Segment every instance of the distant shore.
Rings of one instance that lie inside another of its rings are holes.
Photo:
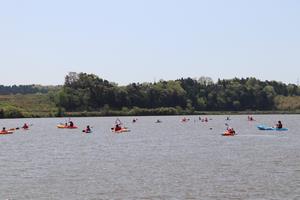
[[[191,112],[173,113],[164,113],[166,114],[151,112],[149,109],[148,111],[143,109],[143,113],[136,112],[132,112],[130,111],[126,113],[121,111],[114,111],[114,110],[102,112],[103,111],[97,111],[71,112],[65,112],[60,114],[60,115],[53,113],[41,113],[37,114],[33,113],[26,113],[26,114],[22,116],[10,117],[2,117],[2,119],[25,118],[43,118],[66,117],[105,117],[122,116],[126,117],[135,116],[177,116],[192,115],[196,116],[217,115],[253,115],[276,114],[300,114],[300,110],[294,111],[197,111]]]
[[[168,113],[164,114],[152,112],[144,113],[146,112],[140,113],[135,112],[133,113],[131,112],[125,113],[121,111],[115,111],[111,110],[113,111],[106,111],[105,113],[100,111],[94,111],[72,112],[65,112],[58,115],[57,113],[41,113],[37,114],[35,113],[28,113],[28,112],[23,115],[12,116],[6,117],[1,117],[1,119],[25,118],[42,118],[65,117],[105,117],[122,116],[126,117],[135,116],[176,116],[193,115],[197,116],[214,115],[275,115],[290,114],[288,115],[295,114],[300,114],[300,110],[294,111],[195,111],[191,113],[187,112],[177,113]]]
[[[298,111],[195,111],[191,113],[187,112],[180,113],[174,114],[161,114],[155,113],[143,114],[137,113],[133,114],[127,113],[129,114],[124,113],[121,111],[109,111],[108,113],[98,112],[66,112],[64,116],[65,117],[84,117],[105,116],[167,116],[186,115],[195,115],[199,116],[208,115],[251,115],[272,114],[300,114],[300,113],[299,109]]]

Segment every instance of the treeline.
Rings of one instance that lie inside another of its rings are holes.
[[[0,95],[20,94],[29,94],[44,93],[48,93],[49,91],[56,90],[57,90],[61,87],[59,86],[46,86],[36,85],[32,84],[34,85],[16,85],[8,86],[0,85]]]
[[[239,79],[237,78],[225,80],[225,79],[214,82],[208,77],[202,77],[196,80],[189,78],[166,81],[162,80],[154,83],[133,83],[126,86],[118,86],[117,84],[104,80],[93,74],[77,73],[72,72],[66,76],[64,85],[59,92],[52,93],[51,98],[61,110],[73,112],[84,111],[103,111],[120,110],[125,112],[134,109],[139,109],[146,113],[150,110],[158,110],[163,113],[168,114],[176,114],[184,112],[192,114],[196,111],[238,111],[275,110],[280,109],[277,104],[281,102],[288,104],[287,99],[283,100],[284,97],[289,97],[300,96],[300,88],[294,84],[286,84],[274,81],[261,81],[255,78],[245,78]]]

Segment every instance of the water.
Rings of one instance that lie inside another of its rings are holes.
[[[56,125],[60,122],[65,122],[64,118],[0,120],[0,126],[13,127],[21,126],[25,121],[33,125],[29,131],[18,131],[11,135],[0,135],[0,199],[68,199],[72,200],[93,199],[221,199],[279,199],[300,199],[300,150],[299,115],[259,115],[254,117],[257,121],[247,122],[247,116],[231,116],[231,121],[225,121],[226,116],[206,116],[212,119],[207,123],[200,122],[196,116],[188,116],[191,120],[186,123],[180,122],[181,116],[163,117],[138,117],[137,123],[132,123],[132,117],[120,118],[124,124],[130,128],[132,132],[121,134],[115,134],[110,131],[116,117],[98,118],[73,118],[74,123],[79,126],[80,130],[69,130],[57,129]],[[260,131],[255,128],[259,124],[273,125],[279,119],[290,130],[286,132]],[[236,129],[238,135],[233,137],[224,137],[220,135],[225,129],[225,122]],[[80,131],[88,124],[93,126],[93,134],[85,134]],[[163,123],[154,123],[159,118]]]

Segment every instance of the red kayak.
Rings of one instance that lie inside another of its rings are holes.
[[[227,131],[229,130],[225,131],[222,135],[223,136],[234,136],[236,134],[235,131]]]
[[[7,134],[12,134],[14,132],[12,131],[2,131],[4,130],[0,131],[1,136],[2,135]]]
[[[116,128],[111,128],[112,132],[117,133],[131,132],[130,131],[130,130],[126,128],[122,128],[118,130],[114,129]]]

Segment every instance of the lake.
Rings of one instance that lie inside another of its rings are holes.
[[[300,115],[253,115],[255,121],[248,122],[246,115],[236,115],[230,116],[230,121],[225,120],[227,116],[200,116],[210,119],[207,123],[199,121],[197,116],[184,116],[191,119],[186,123],[181,122],[182,116],[166,116],[136,117],[138,122],[132,123],[133,117],[119,117],[125,126],[130,128],[131,132],[119,134],[112,133],[110,129],[114,124],[116,117],[72,118],[73,123],[81,128],[77,130],[56,129],[57,124],[66,122],[68,118],[20,119],[6,119],[0,120],[0,126],[9,128],[22,126],[25,121],[32,125],[28,131],[19,130],[10,135],[0,135],[0,199],[9,199],[13,200],[26,199],[40,200],[49,199],[57,200],[112,199],[206,199],[210,200],[221,199],[261,199],[281,200],[286,199],[300,199],[300,130],[299,125]],[[280,119],[289,130],[284,132],[268,131],[259,131],[255,126],[259,124],[274,125]],[[225,122],[236,129],[237,135],[233,137],[225,137],[220,135],[226,130]],[[86,125],[91,125],[93,130],[92,134],[86,134],[81,131]],[[154,123],[159,118],[163,123]]]

